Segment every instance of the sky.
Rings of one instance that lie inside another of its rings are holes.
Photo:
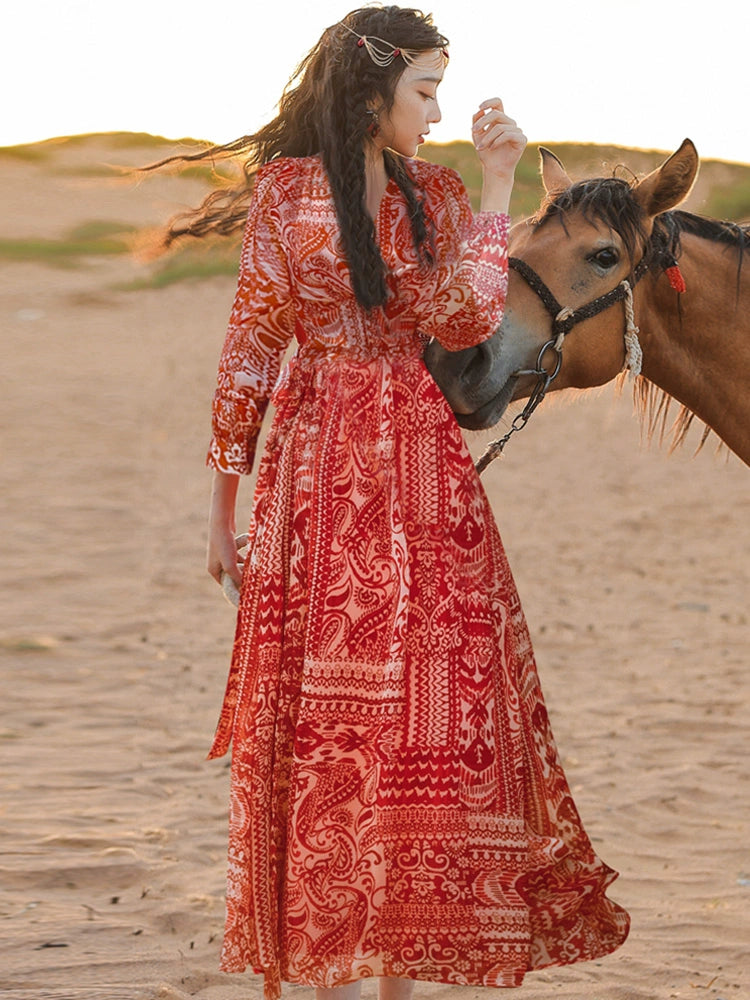
[[[432,128],[431,141],[444,142],[469,138],[471,115],[480,101],[498,94],[532,141],[596,142],[670,151],[690,136],[701,156],[750,163],[750,130],[746,125],[750,82],[743,53],[750,21],[748,0],[554,0],[432,0],[405,0],[433,13],[438,27],[451,41],[449,70],[439,92],[444,120]],[[253,131],[270,119],[287,78],[324,29],[344,15],[357,0],[228,0],[214,6],[204,0],[36,0],[12,5],[3,16],[3,52],[0,61],[0,147],[85,132],[135,131],[224,142]]]

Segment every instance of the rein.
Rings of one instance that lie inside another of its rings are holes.
[[[641,358],[633,316],[632,303],[632,290],[650,267],[645,256],[638,264],[630,280],[624,280],[608,292],[575,310],[562,306],[540,276],[522,258],[510,257],[508,263],[509,267],[517,271],[539,298],[552,318],[552,337],[540,348],[535,368],[516,371],[513,376],[537,375],[537,382],[522,411],[515,416],[508,432],[501,438],[490,443],[475,465],[479,475],[496,458],[500,456],[506,444],[512,435],[523,428],[544,398],[551,384],[558,375],[562,365],[562,350],[564,339],[577,324],[604,311],[620,301],[625,301],[626,313],[626,326],[625,337],[627,356],[632,352],[637,359]],[[556,355],[553,370],[546,369],[543,364],[545,354],[552,349]]]

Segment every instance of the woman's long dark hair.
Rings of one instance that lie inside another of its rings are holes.
[[[182,236],[226,235],[241,228],[246,218],[254,177],[259,167],[279,157],[299,157],[320,154],[331,184],[345,251],[357,300],[368,309],[384,304],[386,297],[386,267],[376,244],[374,222],[365,207],[365,145],[373,116],[367,112],[374,105],[385,112],[392,108],[397,81],[407,64],[398,56],[387,67],[377,66],[356,36],[374,36],[402,49],[421,51],[443,49],[449,43],[434,27],[431,16],[413,9],[391,6],[363,8],[350,12],[342,21],[328,28],[297,69],[281,97],[278,116],[260,130],[228,144],[212,146],[197,154],[167,158],[153,167],[173,162],[244,156],[244,183],[238,187],[212,192],[196,210],[172,219],[164,241],[167,247]],[[419,194],[400,156],[385,150],[386,172],[395,180],[407,201],[415,246],[423,264],[432,262],[432,244]]]

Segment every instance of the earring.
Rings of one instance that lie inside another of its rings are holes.
[[[368,133],[373,139],[378,135],[380,130],[379,118],[376,111],[368,109],[366,113],[370,118],[370,123],[367,128]]]

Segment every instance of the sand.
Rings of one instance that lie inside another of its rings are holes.
[[[4,518],[0,631],[2,710],[0,725],[0,995],[11,1000],[165,1000],[259,998],[258,978],[219,974],[227,794],[227,761],[204,761],[221,699],[233,629],[233,612],[203,568],[204,526],[209,476],[203,465],[215,366],[233,293],[231,278],[177,284],[161,290],[121,291],[116,286],[146,272],[146,266],[122,257],[90,257],[65,270],[37,263],[4,263],[0,275]],[[619,952],[599,962],[531,974],[518,996],[563,1000],[742,1000],[750,996],[750,787],[747,770],[750,504],[748,468],[733,456],[643,446],[629,400],[608,389],[570,402],[548,401],[484,478],[524,599],[558,743],[587,828],[603,858],[622,873],[611,894],[633,914],[632,936]],[[154,223],[201,194],[200,182],[165,178],[143,183],[80,174],[98,160],[144,162],[154,150],[110,150],[105,139],[61,149],[39,164],[0,158],[0,237],[58,236],[92,218]],[[487,992],[424,984],[417,995],[450,1000]],[[287,994],[310,997],[311,991],[296,986]]]

